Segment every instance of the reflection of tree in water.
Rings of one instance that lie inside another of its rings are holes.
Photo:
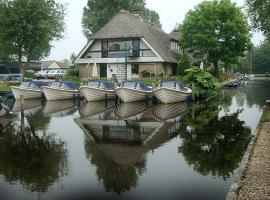
[[[95,165],[97,169],[96,173],[99,180],[103,182],[104,187],[107,191],[111,191],[116,192],[119,194],[123,192],[128,191],[133,187],[136,187],[138,179],[138,176],[142,175],[145,170],[145,160],[142,160],[134,165],[122,166],[116,163],[110,156],[105,154],[104,152],[99,149],[99,144],[95,144],[90,141],[86,137],[85,144],[85,149],[87,156],[91,163]]]
[[[258,105],[261,109],[265,104],[265,100],[269,98],[270,89],[270,81],[263,81],[255,80],[257,81],[247,83],[247,84],[245,87],[241,88],[242,92],[243,92],[246,94],[246,98],[248,106],[251,107],[255,104],[256,105]]]
[[[220,99],[221,106],[223,110],[227,112],[229,111],[232,104],[232,98],[233,94],[237,91],[233,89],[225,89],[227,90],[223,90],[222,93],[222,99]]]
[[[47,117],[43,116],[42,110],[39,110],[39,111],[33,114],[29,114],[27,115],[26,113],[25,118],[26,118],[29,125],[35,129],[35,131],[42,130],[47,130],[49,122],[50,122],[50,117]]]
[[[184,125],[182,131],[180,131],[180,136],[183,140],[183,143],[179,150],[183,155],[189,165],[193,165],[194,169],[204,175],[206,175],[210,173],[215,176],[220,176],[226,179],[230,177],[231,173],[238,167],[238,163],[240,162],[248,144],[250,140],[251,132],[250,128],[245,127],[243,121],[238,120],[238,116],[239,112],[231,115],[223,117],[219,119],[217,115],[210,119],[208,123],[203,123],[200,127],[196,118],[195,122],[196,126],[189,124]],[[191,126],[193,128],[188,128]]]
[[[17,181],[24,185],[27,190],[39,192],[46,192],[50,186],[62,176],[67,173],[67,155],[66,144],[62,141],[55,138],[52,134],[48,135],[44,134],[42,136],[38,135],[30,128],[26,128],[24,132],[17,132],[14,127],[10,127],[5,133],[4,137],[0,141],[0,174],[4,175],[6,180],[11,183]]]

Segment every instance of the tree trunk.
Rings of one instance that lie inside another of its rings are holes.
[[[215,61],[213,62],[214,66],[215,74],[218,75],[219,75],[218,62],[219,61]]]
[[[25,71],[24,65],[22,61],[22,57],[20,53],[18,59],[18,60],[20,71],[20,81],[23,82],[23,79]]]

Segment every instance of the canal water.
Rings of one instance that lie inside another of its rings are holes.
[[[263,111],[263,107],[270,93],[270,81],[257,80],[243,82],[240,88],[222,91],[220,96],[208,103],[198,103],[191,105],[184,103],[168,105],[154,105],[147,103],[122,104],[115,106],[114,102],[97,102],[93,103],[68,101],[62,101],[44,102],[40,100],[25,101],[23,107],[18,100],[12,105],[14,114],[0,120],[1,137],[0,142],[0,192],[1,198],[26,200],[37,199],[155,199],[225,199],[236,170],[251,138],[254,134]]]

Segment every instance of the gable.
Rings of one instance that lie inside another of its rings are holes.
[[[53,64],[52,62],[48,68],[49,69],[60,69],[60,66],[55,62],[53,62]]]
[[[171,38],[168,34],[158,27],[150,23],[145,21],[138,16],[134,15],[127,11],[121,10],[118,14],[95,34],[91,37],[91,41],[87,44],[83,50],[86,51],[86,48],[89,48],[93,41],[115,38],[142,38],[151,46],[154,53],[160,57],[162,61],[177,63],[179,59],[180,53],[176,52],[171,52],[169,49],[169,42]],[[76,61],[82,56],[82,52],[81,52]]]

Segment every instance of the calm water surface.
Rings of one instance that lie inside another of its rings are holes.
[[[14,115],[4,118],[0,118],[0,127],[3,131],[0,141],[0,186],[1,198],[14,199],[118,199],[225,199],[234,175],[252,135],[254,134],[263,110],[264,103],[270,93],[270,81],[256,80],[244,83],[238,89],[222,91],[221,96],[209,103],[199,103],[191,105],[184,103],[168,105],[152,105],[148,103],[122,104],[115,106],[114,102],[82,103],[67,101],[44,102],[40,101],[25,101],[23,108],[20,102],[16,101],[13,106]]]

